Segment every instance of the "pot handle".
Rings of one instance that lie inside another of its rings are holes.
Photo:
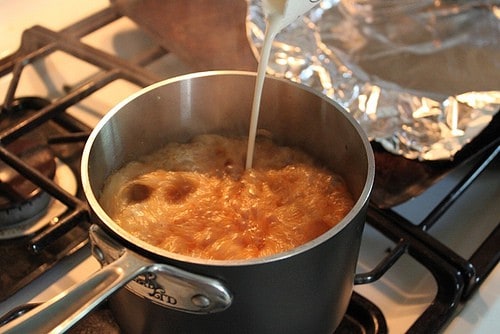
[[[164,281],[171,284],[168,288],[174,290],[179,287],[183,287],[176,297],[176,308],[182,310],[194,313],[207,313],[216,312],[226,309],[232,303],[232,296],[222,284],[217,280],[187,272],[178,268],[163,264],[157,264],[121,246],[119,257],[115,260],[90,276],[87,280],[63,292],[46,302],[1,327],[0,331],[7,334],[42,333],[59,333],[67,330],[117,290],[138,276],[144,273],[157,273],[164,277]],[[95,224],[91,229],[91,233],[103,233]],[[106,242],[113,242],[110,240],[100,240]]]
[[[150,264],[135,256],[130,252],[124,251],[121,257],[111,264],[103,268],[92,275],[85,281],[65,291],[2,327],[1,330],[4,333],[41,333],[62,332],[67,330],[110,295],[122,286],[135,277],[149,268]]]

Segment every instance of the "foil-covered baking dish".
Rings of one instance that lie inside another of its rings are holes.
[[[323,0],[317,7],[285,29],[275,38],[267,72],[313,87],[346,107],[363,127],[371,140],[378,142],[389,152],[409,158],[427,161],[438,160],[453,160],[455,154],[480,133],[491,121],[500,108],[500,1],[489,0],[420,0]],[[258,59],[266,25],[260,0],[248,0],[246,25],[248,38],[255,55]]]

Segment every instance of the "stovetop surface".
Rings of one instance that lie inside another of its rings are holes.
[[[375,192],[380,191],[375,197],[374,203],[380,198],[379,204],[398,196],[405,196],[411,198],[421,191],[430,187],[434,182],[443,178],[458,165],[466,163],[471,157],[475,156],[478,148],[498,137],[498,114],[486,137],[482,138],[478,145],[469,146],[458,160],[450,163],[423,163],[411,162],[387,154],[379,148],[375,147],[378,169],[378,183],[375,188]],[[36,268],[33,275],[37,276],[46,271],[59,260],[76,251],[86,244],[86,235],[87,223],[83,222],[70,233],[44,249],[41,253],[35,255],[32,251],[26,252],[27,246],[32,242],[32,238],[22,238],[13,242],[4,243],[0,242],[0,267],[12,269],[12,277],[0,280],[0,284],[14,286],[16,290],[27,282],[29,276],[28,272]],[[77,142],[70,145],[65,143],[50,144],[51,149],[78,172],[79,156],[75,152],[80,151],[84,142]],[[75,329],[84,332],[87,325],[97,318],[105,317],[103,326],[109,325],[110,331],[116,325],[106,317],[109,311],[105,306],[94,312]],[[62,134],[66,131],[57,123],[49,122],[43,127],[48,126],[47,137]],[[23,257],[32,261],[31,268],[22,261],[15,260]],[[348,318],[346,326],[346,333],[354,328]],[[392,186],[388,188],[380,186],[380,182]],[[404,174],[399,173],[398,170],[405,170]],[[494,274],[491,280],[499,276]],[[73,21],[61,27],[68,26]],[[18,285],[11,285],[16,281]],[[2,293],[8,289],[1,289]],[[43,262],[48,260],[49,265]],[[77,195],[81,198],[81,192]],[[8,295],[6,291],[4,297]]]

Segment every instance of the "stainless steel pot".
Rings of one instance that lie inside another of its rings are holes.
[[[285,80],[268,77],[265,82],[258,128],[268,130],[277,142],[302,148],[344,177],[356,201],[355,206],[339,224],[319,237],[290,251],[264,258],[234,261],[207,260],[170,253],[152,246],[130,235],[112,220],[101,207],[97,198],[107,177],[126,163],[159,148],[169,141],[183,142],[200,133],[247,135],[256,74],[246,72],[220,71],[193,74],[163,81],[146,88],[124,100],[109,112],[93,131],[85,147],[82,160],[82,180],[85,193],[97,223],[90,231],[94,254],[104,265],[103,269],[65,295],[46,303],[8,326],[21,332],[36,330],[46,332],[54,328],[56,323],[64,323],[57,329],[69,327],[109,295],[113,313],[123,331],[130,333],[332,333],[343,317],[350,298],[367,205],[374,178],[374,159],[369,143],[359,126],[343,108],[312,90]]]

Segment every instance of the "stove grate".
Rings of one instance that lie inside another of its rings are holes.
[[[25,252],[19,258],[35,259],[28,274],[21,273],[23,279],[16,278],[20,273],[16,267],[15,279],[1,279],[0,299],[5,299],[30,282],[67,255],[73,253],[87,243],[86,229],[89,223],[89,210],[80,192],[75,196],[69,194],[54,182],[27,165],[4,146],[28,133],[49,127],[45,137],[48,144],[56,150],[61,158],[69,161],[77,172],[83,143],[91,129],[67,113],[66,109],[115,80],[120,78],[144,87],[159,79],[143,67],[169,52],[158,46],[142,52],[130,60],[124,60],[80,42],[80,38],[122,17],[112,6],[57,33],[36,25],[24,33],[20,49],[12,55],[0,60],[0,75],[13,74],[4,102],[3,115],[16,103],[16,93],[23,67],[60,49],[100,68],[101,72],[67,92],[64,96],[38,108],[30,108],[17,124],[0,129],[0,158],[65,205],[68,209],[62,216],[37,234],[26,239],[16,241],[16,252]],[[390,208],[380,208],[372,203],[369,209],[367,222],[395,242],[395,246],[373,271],[356,277],[356,284],[367,284],[377,281],[404,254],[408,254],[428,268],[437,281],[438,289],[435,299],[410,328],[409,332],[432,332],[441,328],[450,320],[460,303],[466,300],[481,283],[499,260],[498,247],[500,235],[498,226],[478,249],[470,259],[463,258],[434,238],[427,232],[445,211],[465,190],[498,154],[498,137],[491,145],[486,147],[476,166],[420,225],[414,225]],[[361,316],[371,318],[374,324],[368,332],[381,333],[388,332],[382,312],[369,301],[363,302],[371,312]],[[12,248],[0,242],[0,254]],[[351,312],[359,316],[362,312],[356,306],[351,306]],[[355,294],[351,303],[355,304],[363,298]],[[11,285],[3,286],[6,281]]]

